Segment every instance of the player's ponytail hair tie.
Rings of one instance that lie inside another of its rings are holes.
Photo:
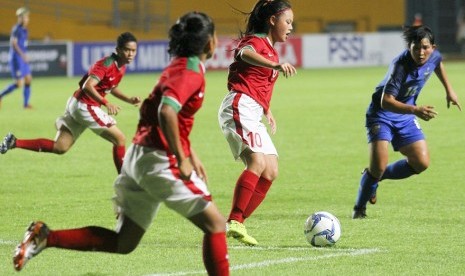
[[[278,15],[291,8],[288,7],[286,8],[281,9],[274,13],[274,15]],[[267,5],[272,3],[273,2],[275,1],[273,0],[262,0],[264,1],[263,6],[264,8]]]
[[[290,9],[290,4],[289,6],[285,7],[287,6],[282,6],[280,9],[278,6],[278,10],[273,13],[274,16],[277,16],[281,14]],[[264,0],[264,2],[263,7],[264,7],[269,4],[270,4],[275,1],[273,0]],[[279,2],[279,1],[280,0],[276,1]]]
[[[276,16],[277,16],[283,13],[288,10],[290,10],[290,8],[285,8],[281,10],[274,14]]]

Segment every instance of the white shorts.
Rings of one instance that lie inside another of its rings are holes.
[[[253,99],[247,95],[242,93],[230,92],[225,97],[219,110],[218,116],[219,124],[228,143],[235,159],[238,160],[241,154],[245,149],[249,149],[254,152],[263,153],[269,155],[278,155],[277,151],[265,126],[261,121],[264,113],[262,106]]]
[[[187,218],[191,217],[201,212],[207,208],[211,202],[211,196],[204,181],[193,171],[190,180],[181,180],[176,160],[177,159],[168,157],[165,152],[142,146],[132,144],[128,149],[125,155],[121,174],[116,179],[114,184],[115,194],[113,200],[118,211],[128,217],[145,230],[150,226],[157,213],[161,203],[163,202],[170,208]]]
[[[75,140],[88,128],[92,130],[95,133],[99,135],[105,130],[116,124],[116,120],[99,107],[88,105],[79,101],[75,97],[71,96],[68,100],[65,110],[65,114],[56,119],[56,127],[58,131],[63,126],[70,130]]]

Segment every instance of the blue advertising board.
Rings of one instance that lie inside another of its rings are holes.
[[[165,68],[168,64],[170,59],[168,53],[168,41],[140,41],[138,44],[136,57],[132,63],[127,65],[127,73],[159,72]],[[115,52],[115,42],[102,42],[98,43],[94,42],[88,43],[73,43],[73,58],[72,71],[74,76],[84,75],[88,71],[89,67],[95,63],[98,60]]]
[[[31,43],[28,47],[27,55],[32,75],[35,77],[38,76],[68,76],[68,63],[69,59],[68,50],[72,43],[62,42],[64,43],[58,42],[56,43]],[[8,43],[2,43],[0,46],[0,78],[11,78],[11,70],[8,62],[9,58],[9,49],[10,47]]]

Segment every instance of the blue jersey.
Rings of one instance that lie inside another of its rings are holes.
[[[10,47],[9,56],[10,60],[17,59],[21,59],[20,55],[15,50],[12,45],[12,40],[15,39],[17,40],[17,43],[22,52],[25,53],[27,52],[28,36],[28,30],[21,25],[22,24],[18,24],[13,27],[11,34],[10,41]]]
[[[397,101],[407,104],[416,105],[416,100],[420,93],[426,82],[434,71],[439,65],[442,60],[442,56],[438,50],[434,50],[427,62],[420,66],[415,63],[409,51],[405,50],[391,62],[389,69],[385,77],[376,88],[372,96],[372,101],[367,111],[367,123],[374,120],[382,119],[392,121],[410,120],[413,115],[409,114],[401,114],[388,111],[381,108],[381,100],[383,94],[393,95]]]

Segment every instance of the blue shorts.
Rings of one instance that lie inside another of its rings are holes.
[[[25,77],[26,76],[31,74],[31,72],[29,64],[25,62],[20,58],[12,58],[14,59],[10,60],[10,66],[11,74],[13,79],[21,79]]]
[[[366,126],[367,132],[368,143],[375,141],[383,140],[390,141],[395,151],[396,151],[405,146],[413,143],[420,140],[424,140],[425,137],[417,120],[416,117],[413,116],[407,120],[394,122],[381,119],[375,119],[367,120]]]

